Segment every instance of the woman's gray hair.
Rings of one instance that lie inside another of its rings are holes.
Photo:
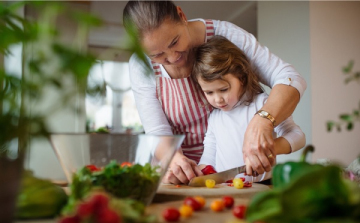
[[[126,30],[129,31],[130,27],[135,26],[140,37],[145,33],[153,30],[157,28],[162,24],[165,19],[170,19],[175,22],[180,22],[181,20],[178,14],[176,5],[171,1],[143,1],[135,0],[133,1],[129,1],[125,7],[123,11],[123,22]]]

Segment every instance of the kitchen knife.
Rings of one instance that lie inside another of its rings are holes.
[[[206,186],[205,183],[205,182],[207,179],[211,179],[215,180],[216,184],[218,184],[226,182],[226,181],[234,178],[237,174],[246,172],[246,166],[245,165],[238,167],[234,168],[224,171],[212,174],[196,177],[190,180],[189,184],[188,185],[192,187],[202,187]]]

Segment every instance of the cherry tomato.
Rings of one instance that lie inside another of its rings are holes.
[[[212,165],[208,165],[206,166],[201,170],[204,175],[208,175],[210,174],[217,173],[217,172],[213,166]]]
[[[223,210],[224,208],[224,202],[221,200],[214,200],[211,204],[210,208],[212,208],[210,209],[216,212],[219,212]]]
[[[194,199],[196,199],[200,204],[202,208],[204,207],[206,202],[204,198],[205,197],[199,196],[195,196]]]
[[[244,183],[240,178],[237,178],[233,179],[233,186],[238,189],[240,189],[244,187]]]
[[[193,212],[193,211],[192,207],[191,207],[187,205],[182,205],[179,209],[179,211],[181,215],[181,216],[186,218],[192,216]]]
[[[121,165],[121,167],[125,167],[126,166],[131,167],[133,164],[129,162],[123,162]]]
[[[216,183],[215,180],[209,179],[208,178],[205,182],[206,187],[209,188],[213,188],[214,187]]]
[[[162,215],[165,220],[169,222],[174,222],[178,221],[180,217],[180,213],[178,209],[174,208],[168,208],[163,211]]]
[[[237,205],[239,206],[235,206],[233,209],[233,215],[238,218],[240,219],[244,219],[245,218],[246,206],[244,205]]]
[[[234,203],[234,201],[233,197],[229,196],[224,196],[222,199],[224,203],[225,207],[229,209],[233,207]]]
[[[192,207],[193,210],[196,211],[200,210],[202,207],[200,203],[201,202],[198,202],[195,198],[191,197],[186,197],[184,200],[183,204],[187,205],[191,207]]]

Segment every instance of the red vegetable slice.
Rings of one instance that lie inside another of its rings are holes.
[[[94,165],[86,165],[85,167],[89,169],[91,172],[99,171],[102,169]]]
[[[244,183],[244,187],[252,187],[252,182],[246,181]]]
[[[123,162],[121,165],[121,167],[127,166],[131,167],[133,164],[129,162]]]
[[[208,165],[206,166],[201,170],[204,175],[208,175],[210,174],[217,173],[217,172],[212,165]]]

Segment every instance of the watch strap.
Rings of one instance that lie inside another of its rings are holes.
[[[255,115],[258,114],[262,117],[267,119],[271,121],[274,127],[275,127],[276,121],[274,117],[269,113],[263,110],[260,110],[256,112]]]

